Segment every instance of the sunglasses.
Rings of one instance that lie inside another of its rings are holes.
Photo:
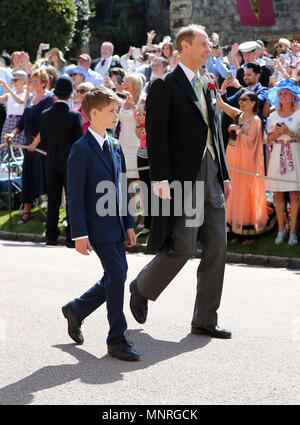
[[[13,78],[12,77],[12,81],[15,82],[19,81],[21,79]]]
[[[245,102],[251,99],[247,98],[248,97],[242,97],[239,99],[239,103],[240,101]]]
[[[76,89],[76,92],[79,93],[83,94],[87,92],[86,90],[82,89]]]
[[[277,47],[282,48],[283,47],[287,47],[284,45],[280,45],[282,44],[278,45]]]

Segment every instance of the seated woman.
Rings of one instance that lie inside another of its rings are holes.
[[[262,126],[260,118],[257,116],[258,102],[257,96],[254,92],[248,91],[241,95],[239,101],[240,109],[234,108],[227,104],[218,95],[218,103],[220,108],[236,122],[228,127],[230,134],[229,144],[226,151],[226,155],[228,166],[245,171],[257,174],[264,175],[264,163],[262,137]],[[230,169],[232,192],[231,196],[226,202],[226,212],[228,225],[232,232],[238,235],[246,235],[246,238],[243,242],[245,244],[251,243],[253,240],[247,238],[250,235],[260,234],[272,228],[276,222],[274,216],[269,218],[269,214],[273,213],[273,209],[267,203],[264,179],[251,175],[241,173]],[[240,238],[232,240],[236,241]]]

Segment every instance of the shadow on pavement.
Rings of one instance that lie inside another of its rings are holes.
[[[43,367],[32,374],[14,383],[0,389],[0,405],[23,405],[32,403],[34,400],[34,393],[68,383],[72,381],[80,379],[81,382],[91,385],[99,385],[112,383],[123,379],[123,373],[145,369],[162,361],[202,348],[210,342],[210,338],[208,337],[189,334],[178,342],[161,340],[152,338],[149,334],[143,333],[139,330],[130,330],[130,337],[134,338],[136,350],[141,353],[142,357],[141,361],[129,362],[122,361],[113,358],[108,355],[98,358],[73,344],[63,344],[52,346],[73,356],[78,360],[78,364],[67,364]],[[72,404],[71,396],[65,403]]]

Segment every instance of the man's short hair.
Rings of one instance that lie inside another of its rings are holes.
[[[200,25],[192,24],[187,26],[180,29],[176,36],[176,40],[175,41],[177,48],[177,49],[180,53],[182,50],[182,41],[187,41],[190,45],[197,33],[201,32],[201,33],[205,32],[205,27]]]
[[[109,41],[105,41],[101,43],[101,47],[104,45],[109,45],[112,49],[113,50],[114,50],[114,46],[113,43],[112,43]]]
[[[121,100],[114,91],[108,88],[104,87],[95,87],[88,91],[85,96],[82,103],[82,108],[84,113],[90,122],[91,117],[90,114],[91,110],[95,108],[100,111],[104,108],[110,104],[114,102],[118,102],[119,104],[122,102]]]
[[[156,57],[153,59],[153,63],[157,61],[163,62],[162,63],[163,67],[167,67],[169,65],[168,61],[165,57],[159,56],[161,57]]]
[[[252,62],[248,63],[246,65],[247,70],[248,69],[252,69],[255,74],[261,74],[261,69],[260,65]]]

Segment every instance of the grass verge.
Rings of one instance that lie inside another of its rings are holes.
[[[289,246],[286,241],[280,245],[275,245],[274,242],[277,234],[277,230],[273,230],[267,234],[262,235],[254,239],[253,243],[249,245],[243,245],[240,243],[234,243],[228,242],[228,252],[240,253],[242,254],[249,253],[259,255],[300,258],[300,243],[293,247]],[[9,214],[7,210],[0,210],[0,230],[22,233],[30,233],[44,235],[45,233],[45,227],[44,223],[46,218],[39,208],[35,208],[32,210],[33,218],[26,223],[19,225],[18,221],[21,217],[17,211],[12,211],[11,217],[12,216],[11,224],[10,226]],[[66,216],[64,208],[60,208],[60,214],[59,225],[60,235],[64,237],[64,221]],[[137,240],[140,243],[147,243],[148,235]],[[141,229],[136,229],[137,234]]]

